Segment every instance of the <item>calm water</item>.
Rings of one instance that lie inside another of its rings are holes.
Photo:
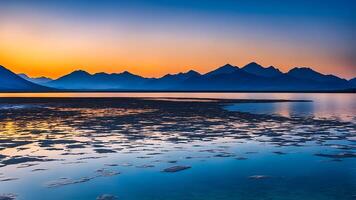
[[[0,190],[0,194],[9,198],[37,200],[54,199],[111,199],[115,196],[123,200],[178,200],[240,199],[244,200],[261,199],[355,199],[356,192],[356,117],[356,94],[226,93],[82,93],[38,94],[0,94]],[[33,97],[143,97],[138,99],[65,99],[13,99],[1,98],[10,96]],[[201,101],[191,98],[312,100],[310,102],[291,102],[227,101]],[[163,172],[173,166],[190,167],[184,170],[175,172]],[[106,198],[99,198],[102,194],[107,194]],[[167,98],[190,98],[188,99],[169,99]],[[159,99],[148,99],[155,96]]]

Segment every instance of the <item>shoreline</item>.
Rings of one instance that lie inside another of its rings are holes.
[[[286,99],[229,99],[207,98],[198,98],[176,97],[0,97],[0,103],[50,103],[55,102],[58,100],[79,101],[83,100],[98,101],[97,103],[104,103],[99,101],[111,100],[118,99],[116,100],[135,101],[151,101],[155,102],[159,101],[178,102],[204,103],[210,102],[219,103],[272,103],[295,102],[313,102],[313,100],[291,99],[292,100]],[[16,100],[24,100],[27,102],[20,102]]]

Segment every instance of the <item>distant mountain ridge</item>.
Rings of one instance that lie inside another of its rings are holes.
[[[61,89],[75,89],[79,90],[81,89],[86,90],[90,89],[95,90],[101,90],[128,89],[138,89],[134,86],[138,85],[146,79],[137,75],[132,74],[126,71],[121,73],[117,73],[109,74],[101,72],[102,73],[91,74],[82,70],[78,70],[47,83],[45,85],[56,88]]]
[[[23,73],[19,73],[21,74],[17,74],[17,75],[26,80],[37,84],[42,84],[52,81],[53,79],[42,76],[43,77],[30,77],[27,75]]]
[[[77,70],[54,80],[44,81],[39,84],[54,88],[65,90],[106,90],[111,91],[120,90],[181,91],[320,91],[343,90],[356,89],[356,79],[346,80],[333,75],[325,75],[306,67],[297,67],[292,69],[286,73],[282,73],[276,66],[264,67],[254,62],[252,62],[240,68],[229,64],[220,67],[205,74],[201,74],[193,70],[175,74],[168,74],[159,78],[147,78],[127,72],[109,74],[104,72],[92,74],[82,70]]]
[[[242,69],[247,72],[253,74],[260,76],[267,77],[275,77],[280,75],[283,73],[280,70],[272,66],[265,68],[258,64],[254,62],[252,62],[243,67]]]
[[[24,79],[19,76],[11,71],[0,65],[0,91],[9,91],[13,92],[20,91],[27,91],[25,92],[32,91],[36,92],[41,91],[48,91],[53,90],[53,89],[43,86],[34,83]]]
[[[205,74],[205,76],[212,76],[222,74],[226,74],[233,73],[240,70],[238,67],[230,65],[231,64],[227,64],[225,65],[220,67],[212,71]]]

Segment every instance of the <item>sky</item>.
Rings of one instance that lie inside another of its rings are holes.
[[[227,63],[241,67],[253,61],[265,66],[273,65],[285,72],[294,67],[310,67],[325,74],[333,74],[346,78],[356,77],[356,1],[352,0],[204,0],[103,0],[99,1],[67,0],[1,0],[0,5],[0,64],[17,73],[25,73],[31,76],[44,76],[56,78],[78,69],[86,70],[91,73],[101,72],[116,73],[127,71],[147,77],[159,77],[165,74],[183,72],[192,69],[203,74]]]

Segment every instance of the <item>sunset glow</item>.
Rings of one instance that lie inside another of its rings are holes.
[[[332,73],[347,78],[356,77],[355,42],[354,37],[355,33],[355,2],[345,0],[341,1],[320,2],[298,1],[284,3],[276,1],[259,9],[259,4],[266,4],[259,1],[144,1],[106,1],[102,4],[77,1],[0,1],[0,65],[3,65],[17,73],[25,73],[31,76],[45,76],[56,78],[77,69],[82,69],[92,73],[105,71],[109,73],[127,71],[147,77],[158,77],[168,73],[176,73],[192,69],[204,73],[228,63],[241,67],[253,60],[265,66],[274,65],[285,71],[297,66],[308,66],[326,74]]]

